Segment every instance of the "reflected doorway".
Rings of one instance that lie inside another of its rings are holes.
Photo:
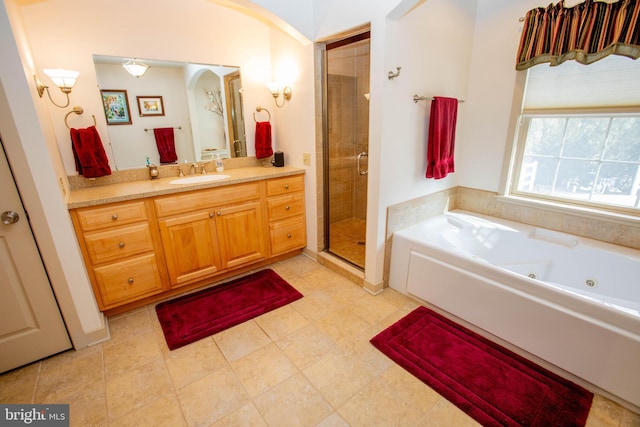
[[[369,31],[344,39],[326,44],[324,59],[325,105],[324,171],[325,199],[325,250],[363,270],[365,266],[368,161],[369,117],[370,33]]]

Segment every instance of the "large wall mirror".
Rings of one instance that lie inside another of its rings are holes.
[[[101,98],[104,106],[110,95],[120,96],[119,101],[127,111],[119,111],[120,118],[111,119],[107,117],[109,140],[111,144],[116,170],[144,167],[147,156],[154,164],[161,164],[153,129],[158,128],[173,128],[175,148],[179,163],[209,160],[217,156],[221,158],[247,157],[245,123],[242,96],[240,67],[164,61],[145,59],[138,60],[151,67],[138,79],[127,72],[122,65],[132,58],[94,55],[94,61]]]

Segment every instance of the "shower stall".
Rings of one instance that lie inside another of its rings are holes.
[[[324,158],[324,209],[325,251],[344,260],[360,269],[364,270],[367,196],[369,105],[370,35],[368,31],[363,33],[330,43],[325,44],[324,67],[325,96],[324,103],[324,120],[325,132],[323,152]]]

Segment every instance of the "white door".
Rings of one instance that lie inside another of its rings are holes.
[[[0,328],[0,373],[71,348],[71,343],[43,264],[25,212],[0,140]]]

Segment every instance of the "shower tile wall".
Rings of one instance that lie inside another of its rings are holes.
[[[356,151],[356,146],[354,142],[356,131],[354,126],[355,120],[355,112],[351,106],[355,98],[356,90],[355,77],[332,74],[328,76],[329,128],[329,143],[330,211],[330,222],[335,223],[355,216],[354,202],[355,182],[354,170]]]

